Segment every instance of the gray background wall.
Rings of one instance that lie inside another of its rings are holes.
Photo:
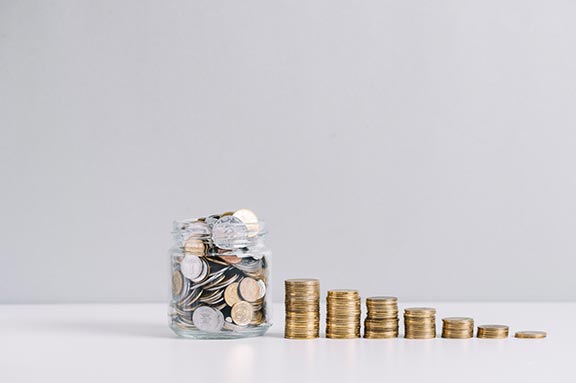
[[[282,280],[290,277],[317,276],[325,288],[357,287],[363,294],[395,294],[406,300],[560,300],[576,298],[575,260],[576,196],[575,152],[576,44],[576,3],[570,1],[280,0],[212,1],[30,1],[0,0],[0,302],[109,301],[161,301],[168,289],[167,258],[172,220],[244,207],[252,208],[271,225],[270,245],[274,252],[274,298],[282,299]]]

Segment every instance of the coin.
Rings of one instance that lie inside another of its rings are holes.
[[[398,336],[398,329],[399,325],[397,299],[396,297],[386,296],[376,296],[366,298],[367,315],[364,324],[364,337],[370,339],[378,339],[393,338]]]
[[[246,277],[240,282],[239,287],[240,296],[245,300],[249,302],[255,302],[259,298],[260,292],[260,287],[257,281],[249,277]]]
[[[215,245],[220,248],[229,250],[246,246],[247,242],[248,229],[244,223],[239,218],[232,216],[224,216],[217,220],[212,227],[212,238]]]
[[[441,319],[443,323],[442,334],[442,338],[455,339],[465,339],[472,338],[474,333],[474,319],[467,317],[450,317]]]
[[[259,299],[263,298],[266,294],[267,288],[266,289],[266,285],[263,280],[258,280],[257,282],[259,287],[259,291],[258,298]]]
[[[515,333],[515,337],[517,338],[528,339],[539,339],[547,337],[547,333],[543,331],[519,331]]]
[[[253,311],[252,307],[249,302],[241,301],[233,305],[231,312],[231,316],[234,323],[238,325],[247,325],[251,322],[253,315]]]
[[[221,255],[218,257],[227,263],[232,264],[236,264],[241,262],[242,260],[242,258],[232,255]]]
[[[430,339],[436,337],[436,328],[435,317],[436,311],[434,308],[422,307],[414,307],[404,309],[404,316],[405,338],[410,339]]]
[[[290,279],[285,281],[285,326],[284,337],[288,339],[302,339],[300,340],[319,338],[320,317],[319,304],[320,298],[320,282],[316,279]]]
[[[228,305],[232,307],[233,305],[237,303],[241,300],[238,293],[238,288],[239,284],[238,282],[234,282],[227,287],[224,292],[224,297],[225,301]]]
[[[180,264],[180,268],[183,275],[191,281],[196,282],[203,280],[205,278],[207,273],[207,269],[203,261],[198,257],[194,255],[185,255]]]
[[[260,231],[260,227],[258,219],[255,213],[248,209],[239,209],[233,213],[233,216],[239,219],[245,224],[248,230],[248,237],[254,237]]]
[[[202,240],[193,237],[189,237],[186,241],[184,245],[184,249],[185,253],[194,254],[192,255],[201,256],[205,256],[206,254],[206,246]]]
[[[182,274],[178,271],[177,270],[173,272],[172,277],[172,292],[173,296],[178,296],[182,294],[183,288],[183,278]]]
[[[197,221],[188,222],[184,224],[183,230],[189,237],[206,238],[210,235],[210,229],[208,225],[204,222],[196,220]]]
[[[339,289],[335,289],[327,291],[326,322],[326,337],[334,339],[350,339],[360,337],[361,299],[357,290]]]
[[[220,311],[210,307],[206,306],[200,306],[194,310],[192,317],[193,324],[199,330],[209,332],[217,332],[221,330],[224,324],[224,316]]]
[[[496,339],[507,338],[509,333],[509,327],[505,325],[478,325],[477,337],[479,338]]]

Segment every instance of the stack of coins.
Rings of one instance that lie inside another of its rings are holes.
[[[450,317],[442,319],[443,324],[442,333],[442,338],[457,339],[465,339],[472,338],[474,334],[474,322],[472,318],[462,317]]]
[[[498,339],[507,338],[509,333],[509,327],[505,325],[482,325],[478,327],[477,336],[478,338],[493,339]]]
[[[433,308],[426,308],[419,307],[415,308],[408,308],[404,310],[405,338],[412,339],[428,339],[436,337],[436,325],[435,318],[436,310]]]
[[[356,338],[360,338],[361,300],[358,291],[354,290],[329,290],[327,298],[326,338],[347,339]]]
[[[547,333],[543,331],[519,331],[515,333],[515,337],[517,338],[526,339],[541,339],[546,337]]]
[[[318,279],[290,279],[285,281],[285,338],[292,339],[311,339],[319,337],[319,328],[320,314],[319,310],[320,294],[320,284]]]
[[[398,337],[398,322],[399,324],[398,314],[397,297],[370,297],[366,299],[367,312],[367,316],[364,323],[364,337],[372,339],[390,338],[394,338]]]

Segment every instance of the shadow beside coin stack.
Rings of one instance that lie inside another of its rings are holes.
[[[285,338],[292,339],[311,339],[319,337],[320,317],[320,284],[318,279],[291,279],[285,281]]]

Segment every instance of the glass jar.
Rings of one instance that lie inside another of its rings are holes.
[[[264,242],[266,231],[265,224],[257,219],[254,213],[246,209],[173,223],[173,232],[175,243],[170,251],[172,290],[172,296],[169,309],[169,322],[171,328],[178,336],[201,339],[242,338],[263,335],[271,325],[270,280],[270,253]]]

